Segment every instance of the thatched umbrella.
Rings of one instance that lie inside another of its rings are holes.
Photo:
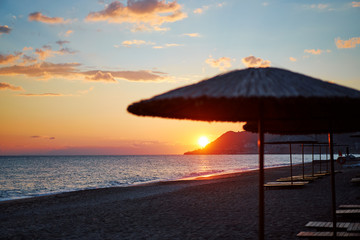
[[[327,82],[297,73],[277,68],[250,68],[230,72],[207,79],[195,84],[179,88],[154,97],[150,99],[140,101],[132,104],[128,107],[128,111],[136,115],[195,120],[212,121],[228,121],[232,122],[251,121],[257,121],[259,132],[258,140],[259,150],[259,239],[264,239],[264,125],[264,120],[307,120],[316,119],[330,121],[334,116],[334,109],[340,109],[358,117],[360,112],[351,110],[360,105],[360,92],[352,89]]]

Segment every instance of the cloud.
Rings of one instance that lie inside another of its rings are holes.
[[[195,9],[193,12],[193,13],[198,14],[202,14],[202,13],[210,8],[210,6],[203,6],[203,7]]]
[[[37,139],[41,139],[54,140],[55,138],[56,137],[42,136],[34,135],[36,136],[30,136],[30,138]]]
[[[115,1],[108,5],[104,10],[96,12],[90,12],[86,18],[86,21],[106,21],[110,23],[129,23],[135,25],[135,31],[144,30],[149,30],[162,31],[166,29],[160,27],[162,24],[170,22],[175,22],[183,19],[187,17],[187,15],[181,11],[181,5],[175,1],[166,3],[165,1],[151,0],[127,0],[127,6],[118,1]]]
[[[25,47],[24,46],[23,51],[29,51],[34,49],[31,47]]]
[[[131,81],[162,81],[166,78],[163,76],[165,73],[142,70],[136,71],[106,71],[102,70],[84,71],[80,71],[79,67],[82,65],[78,63],[58,63],[43,62],[24,66],[19,65],[15,65],[7,67],[0,68],[0,75],[24,75],[28,77],[34,77],[38,78],[42,80],[59,77],[67,79],[82,79],[94,81],[98,81],[113,82],[117,79],[121,79]]]
[[[46,62],[45,62],[24,66],[15,65],[7,67],[0,68],[0,75],[24,75],[30,77],[40,77],[46,79],[53,77],[70,77],[77,73],[77,68],[81,65],[78,63],[63,63],[57,64]]]
[[[90,87],[89,89],[77,91],[77,93],[75,94],[71,94],[53,93],[29,93],[19,94],[16,96],[33,97],[56,97],[73,96],[79,96],[84,95],[88,93],[94,89],[94,87]]]
[[[123,46],[127,47],[131,47],[133,45],[139,46],[142,45],[152,45],[156,44],[152,42],[147,42],[143,40],[125,40],[127,41],[123,41],[122,44]],[[119,46],[117,45],[116,45],[117,47]]]
[[[329,4],[313,4],[309,6],[312,8],[315,9],[325,9],[329,7]]]
[[[360,7],[360,2],[353,1],[352,3],[352,7]]]
[[[290,57],[289,60],[293,62],[296,62],[298,60],[296,58],[292,57]]]
[[[215,7],[222,7],[226,4],[224,1],[223,3],[219,3],[215,4],[202,6],[201,8],[198,8],[193,11],[194,14],[202,14],[209,9]]]
[[[0,35],[4,33],[7,34],[9,34],[10,33],[12,29],[6,25],[0,25]]]
[[[87,80],[104,81],[111,82],[117,78],[118,79],[122,79],[130,81],[160,81],[164,79],[164,77],[160,75],[165,73],[162,73],[143,70],[135,71],[103,71],[95,70],[97,71],[92,71],[82,72],[81,74],[85,76]],[[100,74],[98,73],[101,72]]]
[[[182,34],[183,36],[194,37],[200,37],[200,34],[198,33],[184,33],[186,34]]]
[[[304,51],[305,53],[309,53],[315,55],[319,55],[324,51],[320,49],[314,50],[316,49],[305,49]]]
[[[223,71],[232,66],[231,63],[231,59],[227,57],[222,57],[218,59],[213,59],[210,55],[210,58],[206,59],[205,62],[210,65],[210,66],[214,68],[218,68],[219,70]]]
[[[45,23],[50,24],[63,24],[68,23],[71,21],[69,20],[64,20],[63,18],[57,17],[49,17],[44,15],[40,12],[35,12],[30,14],[29,13],[28,20],[31,21],[36,21]]]
[[[69,41],[65,40],[59,40],[55,42],[57,43],[57,44],[61,46],[65,44],[71,43]]]
[[[40,60],[44,60],[55,55],[73,54],[76,52],[74,51],[73,51],[68,48],[63,48],[57,51],[52,50],[51,46],[45,45],[42,48],[38,49],[35,50],[35,54],[37,54]]]
[[[0,54],[0,65],[10,64],[13,63],[19,59],[22,54],[23,53],[16,52],[15,54],[11,54],[7,55]]]
[[[93,87],[88,88],[90,89],[82,90],[78,91],[78,94],[82,95],[86,94],[90,92],[95,88]]]
[[[170,43],[164,45],[167,47],[173,47],[182,46],[182,44]]]
[[[36,63],[38,60],[37,59],[31,56],[25,55],[23,55],[22,58],[22,62],[18,64],[21,65],[33,64]]]
[[[253,56],[250,56],[243,58],[242,61],[245,66],[249,68],[260,67],[269,67],[271,66],[271,62],[268,60],[264,60],[260,58],[257,58]]]
[[[302,6],[306,9],[314,10],[323,11],[325,10],[330,11],[335,10],[332,8],[330,8],[330,4],[325,4],[322,3],[318,4],[310,4],[304,5]]]
[[[65,34],[63,35],[66,37],[68,37],[75,31],[71,30],[67,30]]]
[[[165,79],[170,80],[166,73],[155,71],[140,70],[136,71],[108,71],[100,69],[89,71],[85,71],[80,68],[84,67],[79,63],[53,63],[45,61],[49,57],[56,55],[72,54],[76,52],[66,48],[62,48],[59,50],[52,50],[51,46],[45,44],[42,48],[34,50],[30,55],[26,55],[20,52],[15,52],[14,54],[4,55],[0,55],[0,64],[9,65],[4,67],[0,67],[0,76],[10,76],[21,75],[32,78],[36,78],[39,80],[46,80],[52,78],[59,78],[71,80],[76,79],[92,81],[115,82],[120,79],[131,81],[164,81]],[[57,41],[59,45],[69,42],[67,41]],[[166,47],[176,46],[179,44],[167,44]],[[23,50],[30,50],[33,48],[24,47]],[[137,44],[137,41],[131,43]],[[150,45],[150,42],[145,43]]]
[[[5,90],[9,89],[7,90],[19,91],[23,91],[23,88],[19,86],[20,87],[12,85],[8,83],[2,82],[0,82],[0,90]]]
[[[44,93],[36,94],[29,93],[25,94],[19,94],[19,96],[35,97],[52,97],[65,96],[64,94],[56,93]]]
[[[360,44],[360,37],[354,37],[348,40],[342,40],[339,38],[335,39],[335,41],[337,48],[355,48],[356,46],[356,45]]]
[[[106,72],[99,71],[94,74],[88,74],[91,76],[88,76],[84,77],[88,80],[99,81],[112,82],[116,82],[115,78],[113,77],[111,73],[107,72]]]
[[[160,49],[172,47],[184,46],[181,44],[171,43],[167,43],[167,44],[160,46],[161,45],[155,46],[152,47],[155,49]]]

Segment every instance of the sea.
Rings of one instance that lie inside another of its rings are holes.
[[[196,177],[213,174],[220,174],[249,171],[258,169],[258,154],[243,154],[241,155],[142,155],[90,156],[0,156],[0,201],[40,196],[81,190],[114,187],[126,187],[140,184],[175,180]],[[265,156],[265,167],[269,168],[289,165],[289,155],[283,154],[270,154]],[[292,157],[293,164],[302,163],[302,158],[301,154],[293,154]],[[305,162],[312,162],[312,156],[307,153],[304,158]],[[327,159],[324,154],[321,159]],[[320,159],[319,154],[316,159]]]

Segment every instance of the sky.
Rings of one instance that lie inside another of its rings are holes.
[[[230,123],[175,120],[134,116],[126,111],[127,106],[134,102],[232,70],[250,67],[278,67],[360,90],[360,1],[334,0],[221,0],[180,0],[176,1],[140,0],[117,1],[97,0],[58,1],[38,0],[0,0],[0,155],[55,154],[179,154],[200,148],[196,141],[203,135],[212,141],[227,131],[242,131],[242,123]]]

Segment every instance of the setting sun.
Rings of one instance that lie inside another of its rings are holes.
[[[198,139],[198,143],[203,149],[209,142],[209,141],[207,137],[205,136],[203,136]]]

